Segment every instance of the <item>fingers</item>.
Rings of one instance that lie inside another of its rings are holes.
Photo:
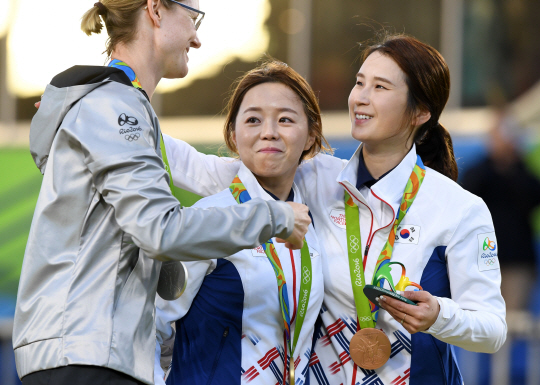
[[[292,250],[296,250],[301,249],[303,245],[299,246],[291,243],[289,242],[285,242],[285,247],[286,247]]]
[[[42,101],[39,101],[34,104],[34,105],[36,109],[39,109],[41,102]]]
[[[414,292],[406,291],[403,295],[414,301],[418,301],[418,306],[410,305],[387,296],[381,296],[378,301],[381,308],[387,311],[396,321],[401,322],[403,319],[403,327],[412,334],[429,329],[436,321],[440,310],[438,302],[436,298],[432,296],[429,292],[423,291]]]
[[[285,247],[290,249],[293,250],[301,249],[303,245],[303,240],[302,243],[300,245],[296,243],[293,243],[283,239],[279,238],[275,238],[277,244],[278,243],[284,243],[284,245]]]
[[[416,306],[407,304],[403,302],[388,296],[379,296],[379,303],[383,309],[387,310],[390,314],[394,313],[399,315],[404,314],[412,314]],[[398,320],[401,321],[401,318]]]
[[[403,291],[405,292],[400,292],[401,295],[413,301],[418,303],[421,302],[428,302],[432,296],[429,292],[425,291]]]
[[[414,306],[412,305],[407,305],[402,302],[385,296],[380,296],[378,302],[380,307],[386,311],[398,322],[410,333],[413,334],[417,332],[414,328],[411,322],[414,321],[413,317],[406,313],[405,311],[396,309],[396,306],[402,305],[409,306]]]

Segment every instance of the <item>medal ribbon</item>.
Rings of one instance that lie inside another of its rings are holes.
[[[135,88],[142,89],[142,87],[140,82],[138,78],[132,69],[130,68],[128,64],[124,62],[117,59],[113,59],[107,66],[112,67],[120,69],[126,73],[126,74],[132,83],[132,84]]]
[[[293,340],[291,344],[290,331],[290,310],[288,298],[287,286],[282,266],[278,255],[271,239],[262,245],[262,246],[274,270],[276,277],[279,295],[279,299],[286,338],[289,350],[291,353],[290,364],[291,368],[290,372],[293,373],[294,357],[294,352],[307,311],[312,283],[312,268],[311,259],[308,246],[305,240],[301,251],[301,274],[300,293],[297,311],[296,326]],[[247,202],[252,199],[247,190],[237,175],[232,182],[229,188],[238,205]]]
[[[373,328],[377,319],[378,313],[378,307],[371,304],[363,292],[363,288],[365,285],[365,276],[362,257],[361,238],[358,206],[354,202],[346,190],[344,194],[345,206],[346,224],[347,244],[350,272],[354,298],[358,316],[359,324],[362,329],[367,328]],[[384,283],[384,279],[377,278],[381,276],[391,277],[390,272],[390,261],[393,251],[396,235],[396,230],[413,203],[416,197],[425,176],[426,171],[419,155],[417,155],[417,160],[412,172],[406,185],[398,212],[388,238],[378,258],[375,269],[372,284],[382,287]]]

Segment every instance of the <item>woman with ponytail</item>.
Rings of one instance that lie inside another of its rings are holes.
[[[380,43],[367,47],[349,99],[352,137],[362,143],[348,162],[323,154],[303,162],[298,169],[295,180],[313,216],[314,226],[322,248],[325,296],[321,314],[322,326],[316,333],[310,368],[312,384],[422,384],[463,384],[453,349],[454,345],[471,351],[493,353],[501,347],[506,337],[505,304],[500,292],[500,276],[497,242],[490,213],[482,200],[461,188],[456,182],[458,173],[450,135],[438,121],[448,99],[450,87],[449,70],[442,56],[433,48],[409,36],[386,36]],[[201,155],[181,141],[166,137],[165,142],[172,159],[172,171],[175,184],[204,195],[218,192],[236,173],[236,164],[213,157]],[[366,292],[379,293],[367,298],[363,289],[366,285],[372,285]],[[188,161],[184,158],[189,153],[189,167],[181,167]],[[186,180],[199,182],[187,185]],[[380,291],[381,287],[394,293]]]
[[[86,34],[99,33],[105,25],[109,37],[106,52],[112,60],[107,67],[76,66],[54,77],[47,87],[31,126],[30,147],[35,162],[44,175],[23,262],[14,321],[13,342],[18,373],[24,385],[43,384],[130,384],[153,384],[153,362],[155,347],[154,305],[157,288],[170,287],[164,292],[169,300],[174,298],[184,283],[171,279],[158,280],[162,266],[178,266],[178,262],[222,258],[246,249],[253,249],[275,236],[289,248],[301,248],[310,221],[307,208],[299,203],[253,199],[241,205],[228,207],[182,208],[174,195],[158,120],[149,102],[161,78],[180,78],[186,76],[189,49],[201,47],[197,32],[203,16],[197,0],[101,0],[83,16],[82,29]]]
[[[326,260],[324,305],[321,314],[323,326],[318,334],[314,350],[322,369],[322,375],[313,370],[315,383],[354,385],[358,383],[397,384],[463,384],[452,345],[472,351],[494,353],[501,347],[506,337],[505,304],[500,292],[500,276],[497,242],[490,213],[482,200],[461,188],[456,182],[458,174],[451,137],[438,120],[449,97],[450,81],[449,70],[442,56],[433,48],[410,36],[398,35],[385,37],[380,43],[367,47],[363,54],[363,62],[349,97],[349,111],[352,124],[352,136],[362,143],[342,170],[339,163],[324,155],[302,165],[297,176],[302,191],[318,191],[305,195]],[[337,185],[328,186],[328,179],[336,177]]]

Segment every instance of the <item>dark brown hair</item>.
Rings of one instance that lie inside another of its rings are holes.
[[[147,4],[147,0],[99,0],[99,3],[97,3],[84,14],[81,21],[81,28],[89,37],[92,33],[99,34],[101,31],[104,23],[109,37],[106,44],[106,53],[109,58],[112,52],[119,43],[127,44],[133,40],[137,31],[137,17],[140,10]],[[167,0],[160,0],[165,8],[170,8],[172,3]]]
[[[405,74],[408,90],[407,117],[410,125],[415,114],[419,111],[429,111],[431,115],[430,119],[417,129],[414,138],[417,152],[424,164],[456,181],[458,176],[458,170],[454,154],[452,140],[449,133],[439,122],[439,118],[449,98],[450,86],[450,74],[446,62],[437,50],[413,37],[405,35],[386,35],[379,43],[367,47],[364,51],[362,57],[363,61],[374,52],[378,52],[393,59]]]
[[[280,83],[288,87],[296,93],[300,99],[303,105],[305,113],[308,119],[308,133],[315,136],[315,141],[311,148],[303,152],[300,161],[312,158],[320,152],[332,153],[330,146],[322,132],[322,125],[320,109],[317,99],[311,87],[303,77],[286,64],[272,59],[263,63],[259,66],[240,77],[233,85],[234,88],[228,102],[227,109],[227,115],[224,128],[224,136],[225,144],[232,153],[238,154],[236,146],[232,140],[235,129],[235,122],[241,104],[245,95],[251,88],[264,83]]]

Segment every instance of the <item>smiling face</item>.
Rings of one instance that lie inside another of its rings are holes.
[[[374,52],[366,59],[357,75],[357,81],[349,96],[349,111],[352,124],[352,135],[355,139],[372,146],[407,146],[411,136],[411,131],[406,126],[408,114],[407,109],[408,89],[404,73],[394,60],[378,52]]]
[[[188,72],[188,53],[191,48],[199,48],[201,44],[195,28],[194,20],[198,16],[196,12],[191,11],[177,4],[172,3],[168,10],[162,6],[162,12],[161,25],[159,38],[159,53],[163,60],[163,78],[182,78],[186,76]],[[193,8],[199,9],[199,0],[188,0],[181,2]]]
[[[291,179],[291,183],[299,163],[302,152],[307,150],[314,144],[314,137],[309,134],[307,117],[302,102],[296,93],[282,83],[264,83],[255,86],[247,91],[242,101],[235,120],[235,129],[232,138],[242,162],[257,176],[264,188],[264,180],[270,178],[280,178]]]

